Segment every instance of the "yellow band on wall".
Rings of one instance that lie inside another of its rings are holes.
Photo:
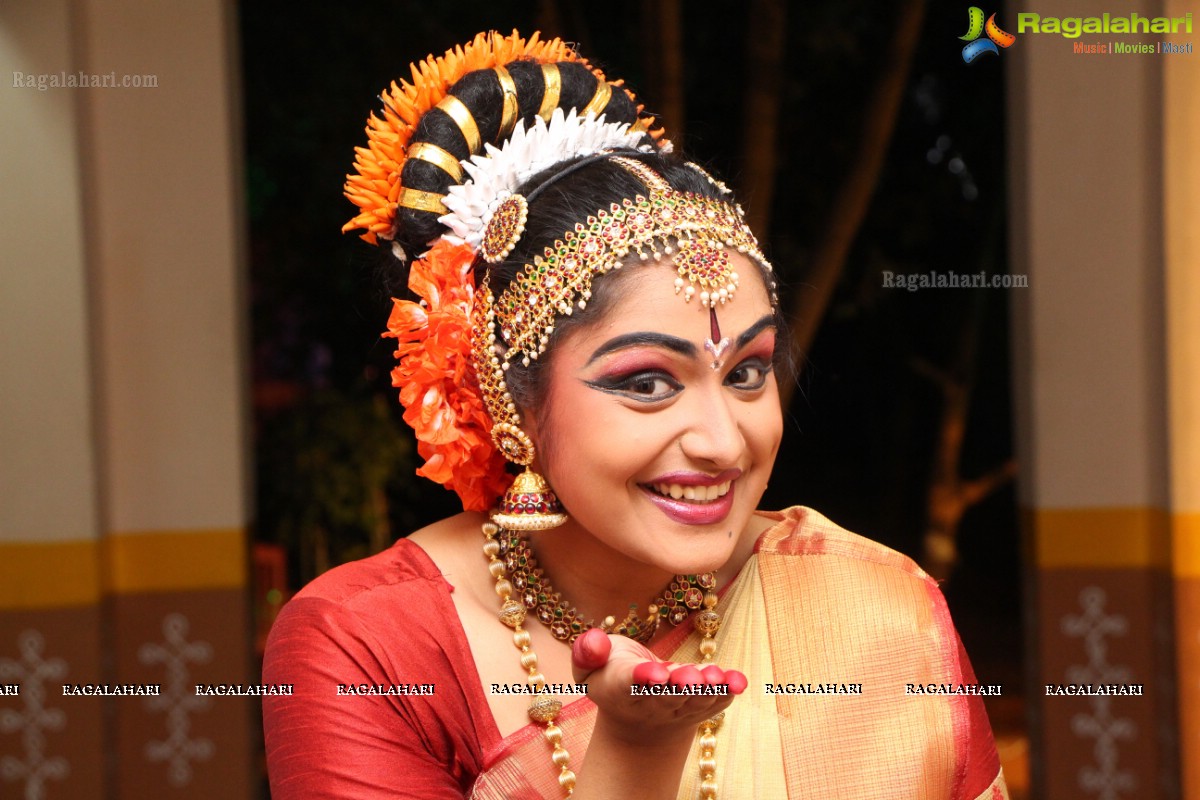
[[[247,558],[243,531],[239,529],[222,530],[148,532],[113,534],[106,537],[106,572],[105,591],[116,594],[197,589],[236,588],[246,584]]]
[[[1173,547],[1172,558],[1172,567],[1175,577],[1194,579],[1200,578],[1200,512],[1178,513],[1171,516],[1171,530]]]
[[[1090,509],[1036,509],[1032,511],[1035,542],[1034,549],[1037,567],[1041,569],[1074,568],[1169,568],[1171,558],[1170,535],[1170,517],[1165,510],[1154,508],[1096,508]]]
[[[99,540],[34,543],[0,543],[0,610],[57,608],[96,604],[103,593],[116,594],[230,588],[239,588],[247,584],[247,553],[242,529],[178,531],[111,534]]]
[[[0,543],[0,610],[68,607],[92,605],[98,602],[101,594],[101,570],[97,540],[38,543]]]

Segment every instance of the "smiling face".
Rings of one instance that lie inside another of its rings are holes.
[[[549,534],[555,536],[589,535],[629,559],[673,573],[693,573],[717,568],[727,562],[765,489],[781,438],[782,420],[773,363],[776,334],[773,311],[757,266],[735,253],[733,267],[745,278],[735,300],[717,307],[720,336],[714,336],[709,311],[675,293],[673,266],[663,263],[640,265],[608,278],[620,281],[613,302],[598,320],[568,331],[553,345],[545,403],[534,430],[541,469],[570,515],[569,527]],[[730,339],[726,349],[719,348],[722,337]]]

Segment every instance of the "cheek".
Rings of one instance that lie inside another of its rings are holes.
[[[572,476],[586,478],[585,472],[598,477],[602,475],[610,479],[637,472],[658,448],[662,435],[661,420],[657,425],[653,415],[632,414],[626,409],[615,408],[613,404],[592,398],[584,398],[592,402],[578,402],[571,405],[556,405],[545,421],[542,438],[546,443],[547,466],[561,476],[566,469],[580,473]]]
[[[565,504],[577,507],[590,504],[595,497],[607,503],[619,485],[635,482],[662,452],[666,434],[662,420],[653,414],[640,414],[619,406],[606,395],[579,384],[579,388],[565,386],[551,395],[548,412],[541,421],[539,443],[544,473]]]
[[[783,431],[783,419],[777,391],[768,391],[752,405],[743,424],[748,445],[760,459],[769,461],[766,467],[770,468],[780,447]]]
[[[606,470],[611,448],[602,447],[612,425],[591,395],[597,394],[579,382],[554,375],[547,392],[543,412],[538,417],[536,442],[540,456],[542,470],[558,492],[560,484],[564,490],[571,480],[586,479],[586,474]]]

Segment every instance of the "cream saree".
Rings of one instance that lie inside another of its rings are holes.
[[[770,516],[777,523],[761,536],[754,555],[726,591],[718,607],[723,619],[718,638],[718,664],[745,672],[750,686],[731,706],[718,733],[717,760],[721,799],[790,800],[801,798],[936,798],[1004,800],[1008,797],[980,696],[969,694],[910,693],[921,686],[959,692],[976,683],[936,583],[906,557],[842,529],[811,509],[797,507]],[[540,728],[529,726],[505,739],[486,756],[487,767],[473,786],[471,798],[528,800],[562,797]],[[582,764],[597,708],[584,698],[564,707],[560,720],[573,763]],[[679,635],[655,644],[660,656],[679,662],[699,661],[698,635]],[[697,742],[681,780],[679,800],[698,798]]]

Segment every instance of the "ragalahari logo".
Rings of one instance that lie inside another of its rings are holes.
[[[1016,36],[1001,29],[996,22],[994,13],[984,23],[984,13],[981,8],[973,6],[968,9],[968,21],[969,25],[967,33],[959,38],[969,43],[962,49],[962,56],[965,63],[970,63],[985,52],[999,55],[999,48],[1009,48],[1016,40]],[[979,38],[986,32],[987,38]]]

